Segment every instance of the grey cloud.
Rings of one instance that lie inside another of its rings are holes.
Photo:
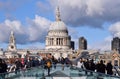
[[[96,28],[102,28],[104,23],[108,22],[112,22],[113,23],[120,20],[119,16],[120,18],[119,12],[120,14],[120,0],[76,0],[72,1],[68,0],[59,0],[57,3],[57,0],[49,0],[49,1],[53,7],[57,6],[58,4],[60,7],[62,19],[63,20],[68,24],[75,27],[76,26],[86,26]]]

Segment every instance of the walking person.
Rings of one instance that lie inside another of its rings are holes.
[[[82,59],[81,59],[77,62],[77,66],[79,69],[83,69],[84,67],[84,65]]]
[[[103,60],[101,60],[99,64],[97,66],[97,72],[104,73],[105,73],[106,67],[104,63],[103,64]]]
[[[3,68],[2,66],[3,72],[4,73],[8,72],[7,71],[7,65],[5,61],[3,60],[2,59]]]
[[[56,69],[56,65],[58,61],[57,60],[53,55],[52,57],[52,61],[54,69]]]
[[[25,68],[29,68],[33,67],[33,59],[29,57],[27,57],[26,61],[25,59],[25,63],[24,66],[25,64],[24,68],[27,69]]]
[[[89,64],[89,59],[87,59],[87,60],[83,62],[84,66],[86,70],[85,71],[86,76],[89,69],[90,69]]]
[[[7,71],[7,65],[4,60],[0,59],[0,77],[1,75],[2,79],[5,79],[5,75]]]
[[[0,74],[3,73],[3,69],[2,68],[3,66],[2,59],[0,59]]]
[[[56,58],[55,58],[53,62],[54,68],[55,70],[56,68],[57,62],[58,62]]]
[[[52,66],[52,61],[49,57],[46,61],[46,66],[48,70],[48,76],[50,76],[50,69]]]
[[[95,71],[95,64],[93,58],[92,60],[90,60],[89,65],[89,69],[90,71],[91,69],[90,74],[93,75],[93,72],[91,71]]]
[[[22,68],[22,62],[21,64],[20,60],[16,59],[15,62],[16,70],[15,68],[15,73],[16,75],[19,71],[20,73],[20,69]]]
[[[34,67],[38,67],[40,64],[40,62],[36,56],[34,60],[33,59]]]
[[[41,62],[40,60],[40,64],[45,70],[46,68],[46,59],[44,58],[42,58]]]
[[[106,66],[107,74],[112,75],[113,73],[112,68],[113,70],[113,67],[111,63],[111,61],[109,61]]]
[[[65,60],[62,56],[60,63],[61,61],[62,69],[63,70],[64,70],[64,66]]]

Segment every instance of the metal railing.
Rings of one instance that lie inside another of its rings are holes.
[[[52,79],[53,78],[57,76],[56,75],[52,73],[57,73],[59,71],[64,74],[65,74],[64,77],[68,77],[72,79],[72,78],[74,79],[74,77],[80,77],[78,78],[82,77],[86,77],[86,79],[89,77],[92,77],[94,79],[101,78],[105,79],[103,78],[108,78],[115,79],[113,78],[118,79],[120,79],[120,76],[112,75],[110,75],[106,74],[93,71],[80,68],[78,68],[74,66],[70,65],[66,65],[62,66],[61,64],[57,64],[56,67],[56,69],[54,69],[54,66],[52,66],[50,76],[47,75],[47,69],[44,69],[44,66],[34,67],[23,70],[25,69],[22,69],[20,70],[7,73],[1,73],[0,75],[0,79],[7,79],[5,78],[12,79],[22,79],[26,77],[30,78],[32,79],[33,77],[41,79],[50,78]],[[57,77],[62,77],[62,76],[60,73]],[[62,67],[64,67],[64,70],[62,70]]]

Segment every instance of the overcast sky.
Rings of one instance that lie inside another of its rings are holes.
[[[77,50],[78,46],[78,41],[79,37],[84,36],[88,41],[88,49],[93,49],[110,50],[111,48],[111,42],[112,38],[116,36],[120,37],[120,0],[72,0],[0,0],[0,47],[6,49],[8,44],[10,33],[10,31],[14,31],[17,45],[17,48],[45,48],[45,36],[47,35],[48,29],[51,23],[55,21],[55,9],[59,4],[61,15],[62,22],[63,20],[67,26],[70,35],[72,40],[75,41],[75,47]]]

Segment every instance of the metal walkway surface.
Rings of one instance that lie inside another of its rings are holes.
[[[3,78],[2,74],[1,73],[0,78],[1,79],[120,79],[120,77],[118,76],[113,76],[105,74],[94,72],[85,70],[70,66],[65,66],[63,71],[62,68],[61,64],[58,64],[56,68],[57,69],[51,68],[50,76],[48,76],[48,72],[46,68],[45,70],[43,67],[37,67],[25,70],[23,70],[19,71],[16,75],[15,72],[8,73],[7,72]],[[84,72],[88,72],[87,74]]]

